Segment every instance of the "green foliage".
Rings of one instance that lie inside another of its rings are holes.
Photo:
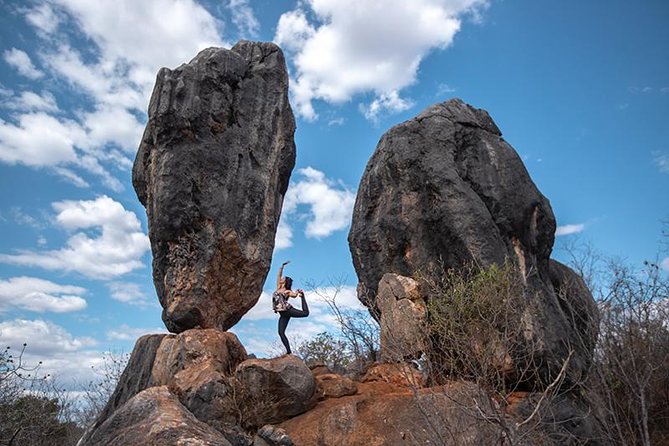
[[[507,262],[502,266],[494,265],[481,270],[470,264],[456,270],[450,269],[444,272],[439,281],[427,281],[429,291],[427,302],[428,315],[426,330],[431,348],[428,352],[429,367],[433,379],[438,382],[454,378],[461,378],[471,380],[498,392],[505,392],[505,383],[515,371],[512,366],[521,356],[519,347],[524,286],[513,263]]]
[[[345,341],[335,338],[331,333],[323,332],[317,335],[313,338],[299,345],[297,349],[298,353],[308,365],[322,363],[335,373],[344,373],[346,369],[352,361],[352,356]]]

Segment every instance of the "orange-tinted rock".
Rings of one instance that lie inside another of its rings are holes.
[[[321,401],[314,409],[280,424],[297,446],[323,445],[328,446],[387,446],[410,445],[433,445],[474,446],[494,444],[500,434],[500,428],[485,420],[475,412],[463,409],[470,406],[473,398],[479,400],[482,413],[493,414],[493,409],[487,404],[488,399],[479,388],[472,384],[456,383],[451,386],[420,390],[417,394],[402,388],[386,383],[369,383],[360,385],[359,394]]]
[[[376,301],[380,311],[380,331],[381,355],[384,360],[395,361],[418,358],[425,349],[425,319],[427,311],[417,282],[411,278],[387,272],[382,278],[378,286]]]
[[[329,373],[321,374],[315,376],[316,381],[318,398],[321,399],[334,398],[338,398],[343,396],[352,395],[357,392],[357,385],[349,378],[337,374]]]
[[[174,384],[178,374],[195,366],[202,368],[201,364],[207,364],[210,369],[224,375],[231,375],[236,367],[247,358],[247,352],[233,333],[212,329],[194,329],[182,332],[178,335],[165,338],[156,352],[152,373],[153,381],[157,384]],[[188,371],[181,375],[180,382],[188,381]]]
[[[424,375],[410,364],[404,363],[376,363],[369,368],[361,380],[363,382],[370,382],[377,381],[389,383],[399,386],[410,388],[420,388],[425,386],[426,380]]]

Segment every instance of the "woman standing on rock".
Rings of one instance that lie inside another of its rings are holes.
[[[278,332],[281,340],[286,349],[287,354],[291,354],[289,342],[285,334],[286,328],[291,317],[300,318],[306,317],[310,314],[303,290],[292,291],[292,278],[282,276],[284,267],[290,262],[286,261],[281,266],[278,273],[277,282],[277,288],[272,297],[273,311],[279,313]],[[299,296],[301,298],[302,310],[298,310],[288,303],[288,299],[292,297],[294,298]]]

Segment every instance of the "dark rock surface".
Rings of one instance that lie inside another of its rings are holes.
[[[153,279],[163,311],[163,319],[168,329],[177,333],[194,327],[229,329],[258,301],[269,268],[280,211],[295,159],[294,131],[295,123],[288,99],[288,80],[283,53],[275,44],[241,41],[231,49],[211,48],[202,51],[192,61],[173,70],[164,68],[159,71],[149,107],[149,118],[133,169],[133,185],[142,204],[146,207],[153,255]]]
[[[566,296],[567,304],[559,298],[552,279],[549,263],[556,225],[550,204],[533,183],[518,154],[502,137],[500,131],[487,113],[455,99],[428,108],[414,118],[394,127],[383,135],[366,168],[358,191],[349,238],[349,244],[359,281],[358,298],[378,315],[379,303],[376,299],[379,282],[385,273],[428,277],[442,274],[445,268],[457,268],[472,262],[482,267],[511,260],[519,267],[525,286],[527,307],[522,310],[523,332],[529,351],[524,356],[540,364],[537,374],[540,386],[550,382],[559,372],[571,349],[575,349],[567,375],[577,381],[588,369],[595,337],[589,328],[597,317],[592,298],[587,291]],[[583,309],[582,322],[578,322],[563,309],[567,306]]]
[[[87,439],[79,443],[79,446],[181,446],[185,445],[196,446],[232,446],[229,442],[215,429],[197,420],[164,385],[145,390],[136,395],[117,410]]]
[[[285,355],[280,357],[271,359],[252,359],[245,361],[238,366],[235,375],[239,387],[244,390],[245,402],[254,404],[258,410],[253,416],[256,420],[249,420],[251,425],[260,426],[270,423],[278,423],[308,410],[316,404],[316,385],[314,377],[309,369],[302,360],[293,355]]]

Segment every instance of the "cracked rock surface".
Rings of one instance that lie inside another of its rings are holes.
[[[219,48],[206,48],[189,62],[173,70],[164,68],[159,71],[149,107],[149,118],[133,168],[133,185],[142,204],[146,207],[153,258],[153,279],[163,311],[163,320],[170,331],[177,333],[194,327],[228,330],[258,301],[269,268],[283,199],[295,161],[295,122],[288,100],[288,76],[282,51],[275,44],[241,41],[230,50]]]
[[[392,128],[383,135],[365,170],[358,190],[349,237],[349,245],[359,282],[358,297],[382,321],[386,320],[379,284],[385,273],[394,273],[402,276],[438,279],[445,269],[458,268],[469,262],[483,268],[511,260],[517,267],[524,284],[525,307],[519,309],[523,323],[522,332],[526,351],[521,355],[539,365],[531,385],[543,386],[557,376],[565,360],[569,357],[568,381],[577,381],[587,374],[597,333],[597,310],[589,290],[580,285],[578,276],[570,269],[550,259],[556,224],[550,204],[537,188],[515,150],[503,139],[500,131],[487,112],[454,99],[428,107],[417,116]]]

